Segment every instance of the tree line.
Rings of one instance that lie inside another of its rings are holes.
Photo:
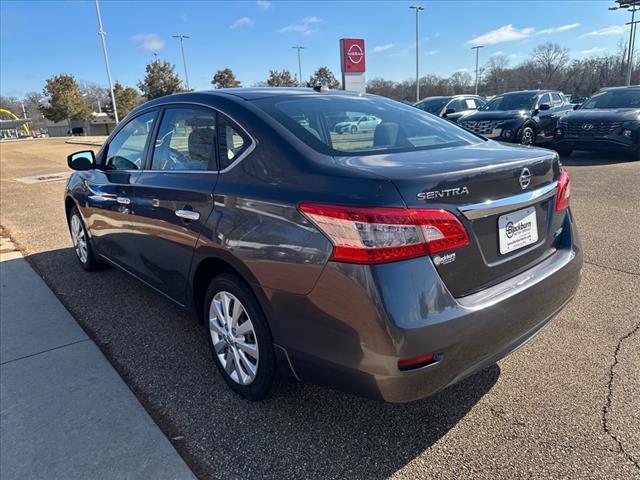
[[[626,57],[626,43],[620,43],[616,53],[571,60],[569,50],[555,43],[544,43],[536,47],[524,61],[512,66],[507,55],[492,55],[480,70],[478,91],[479,95],[490,96],[509,91],[529,89],[556,89],[575,96],[590,96],[602,87],[624,85],[627,68]],[[475,78],[469,72],[459,71],[448,77],[429,75],[420,78],[420,98],[431,96],[475,93]],[[367,92],[409,102],[415,101],[416,79],[397,82],[374,77],[367,84]],[[640,70],[637,62],[634,62],[631,83],[636,85],[640,80]]]
[[[556,89],[575,96],[589,96],[600,88],[607,86],[623,85],[625,81],[627,44],[620,42],[617,53],[581,59],[570,60],[569,50],[554,43],[544,43],[534,48],[527,59],[511,67],[509,58],[503,55],[492,55],[482,68],[479,77],[479,94],[489,96],[508,91],[527,89]],[[100,110],[113,116],[113,106],[109,90],[97,84],[77,81],[71,74],[60,74],[48,78],[42,92],[30,92],[22,99],[0,96],[0,108],[6,108],[21,117],[23,107],[34,128],[44,127],[43,117],[56,122],[67,120],[90,120],[93,111]],[[120,118],[143,102],[171,94],[186,91],[172,63],[157,59],[146,65],[144,78],[137,83],[136,88],[115,82],[114,93],[117,108]],[[475,81],[471,74],[465,71],[459,71],[447,77],[430,74],[420,78],[420,97],[473,93],[475,89]],[[284,87],[326,85],[330,88],[340,88],[340,83],[328,67],[322,65],[305,81],[301,82],[288,70],[271,70],[266,81],[257,82],[254,86]],[[415,100],[415,79],[398,82],[374,77],[367,84],[367,92],[409,102]],[[214,72],[211,82],[214,88],[238,87],[242,84],[230,67]],[[632,73],[632,85],[640,82],[640,69],[635,61]]]
[[[27,117],[31,119],[33,129],[45,127],[44,118],[54,122],[91,119],[93,112],[101,111],[114,117],[113,104],[109,90],[94,83],[80,82],[72,74],[58,74],[47,80],[42,92],[28,92],[22,100],[15,97],[0,97],[0,108],[6,108],[21,117],[23,105]],[[144,102],[168,95],[187,91],[175,70],[175,65],[167,61],[155,60],[145,66],[145,77],[136,84],[137,88],[125,86],[116,80],[114,87],[114,96],[119,117],[122,118],[134,108]],[[324,66],[317,69],[306,82],[301,82],[287,70],[270,70],[269,76],[264,82],[259,82],[254,86],[313,86],[317,84],[325,84],[332,88],[339,88],[340,84],[329,68]],[[225,88],[240,87],[241,83],[229,67],[214,72],[211,82],[214,88]]]

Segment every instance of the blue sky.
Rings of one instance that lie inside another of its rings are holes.
[[[183,71],[178,41],[170,37],[181,32],[192,36],[185,44],[192,89],[209,89],[213,71],[230,66],[245,86],[266,79],[269,69],[287,69],[297,73],[296,55],[291,45],[305,45],[302,55],[303,76],[307,78],[315,67],[327,65],[339,76],[339,38],[365,38],[367,54],[367,79],[379,76],[394,80],[412,78],[415,70],[415,16],[409,5],[417,2],[426,8],[421,14],[421,74],[448,75],[458,70],[474,68],[475,56],[470,48],[476,40],[487,46],[481,51],[481,65],[490,55],[502,53],[508,56],[512,65],[524,60],[535,46],[548,40],[569,48],[575,58],[614,52],[620,39],[629,37],[625,26],[630,14],[622,11],[608,11],[609,1],[439,1],[403,2],[273,1],[197,2],[183,1],[131,2],[102,0],[100,4],[114,79],[132,86],[144,76],[144,67],[157,51],[160,58],[173,62],[182,77]],[[42,89],[46,78],[57,73],[71,73],[79,80],[106,84],[93,1],[3,1],[0,5],[0,90],[1,95],[22,96],[25,92]]]

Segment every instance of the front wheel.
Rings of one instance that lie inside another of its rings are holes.
[[[535,134],[534,130],[530,127],[529,128],[528,126],[523,128],[520,134],[520,143],[523,145],[533,146],[535,143]]]
[[[244,398],[255,401],[264,399],[271,395],[279,383],[279,376],[270,332],[264,315],[256,299],[244,282],[234,275],[222,274],[212,280],[206,293],[204,307],[204,320],[207,327],[207,336],[214,362],[229,387]]]
[[[351,134],[353,134],[357,133],[357,129],[358,130],[356,126],[354,126],[356,125],[352,126],[350,130]]]
[[[71,211],[69,217],[69,228],[71,235],[76,256],[83,268],[88,271],[99,270],[102,264],[98,259],[93,249],[86,229],[78,209],[74,206]]]

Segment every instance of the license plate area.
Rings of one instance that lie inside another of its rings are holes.
[[[529,207],[524,209],[502,215],[498,219],[498,226],[499,248],[500,254],[504,255],[532,244],[536,243],[538,239],[538,231],[536,213],[535,207]]]

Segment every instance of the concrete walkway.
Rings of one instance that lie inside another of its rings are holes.
[[[0,259],[0,476],[3,480],[52,479],[191,479],[195,477],[95,344],[87,336],[42,280],[18,252],[13,251],[11,242],[3,237]]]

